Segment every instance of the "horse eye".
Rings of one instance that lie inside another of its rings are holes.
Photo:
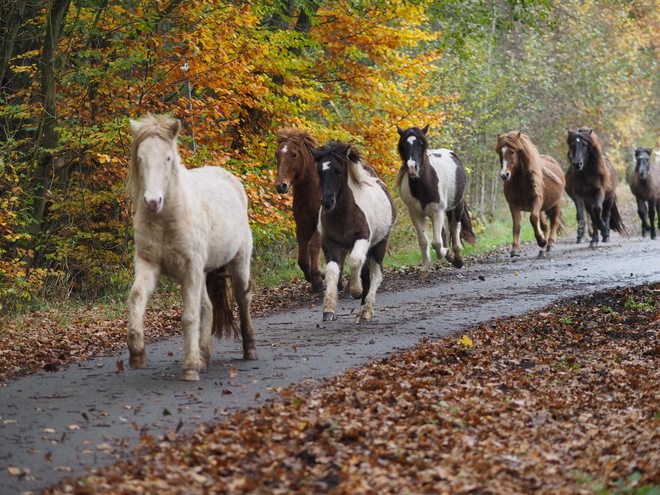
[[[339,169],[338,168],[335,172],[335,173],[337,176],[341,175],[341,170]]]
[[[298,154],[295,152],[292,154],[293,158],[297,158]]]

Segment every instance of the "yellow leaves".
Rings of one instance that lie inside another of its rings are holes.
[[[468,348],[473,346],[473,341],[467,335],[463,335],[459,341],[460,344]]]

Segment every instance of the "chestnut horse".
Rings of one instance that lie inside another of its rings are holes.
[[[376,293],[382,281],[382,265],[387,249],[390,232],[396,218],[396,208],[386,185],[379,177],[374,168],[362,159],[358,151],[351,146],[337,141],[330,141],[322,147],[313,150],[321,185],[321,208],[319,222],[322,246],[326,261],[326,289],[323,311],[323,322],[336,319],[335,312],[338,296],[337,284],[340,273],[340,263],[349,252],[350,291],[353,298],[361,298],[361,306],[354,321],[368,320],[373,316]]]
[[[293,193],[293,214],[296,225],[296,232],[298,247],[298,264],[303,272],[306,280],[311,283],[312,292],[321,292],[323,288],[323,278],[319,263],[319,256],[321,248],[320,234],[317,229],[321,199],[320,181],[316,169],[316,163],[311,153],[318,145],[317,140],[306,131],[289,128],[282,128],[277,131],[278,147],[275,154],[277,159],[278,169],[275,181],[275,188],[279,194],[286,194],[291,188]]]
[[[476,242],[465,198],[467,182],[466,173],[457,155],[449,149],[439,149],[429,150],[427,137],[428,125],[422,129],[414,127],[405,130],[397,127],[399,136],[398,151],[403,163],[396,177],[396,184],[401,198],[407,208],[412,222],[415,227],[423,260],[421,271],[422,276],[427,276],[431,265],[429,242],[427,235],[427,218],[430,218],[433,230],[432,245],[438,258],[446,257],[457,269],[463,267],[462,246],[461,240],[471,243]],[[449,236],[444,223],[446,214],[449,221]],[[453,252],[449,250],[450,237],[453,247]]]
[[[576,131],[569,130],[567,136],[569,168],[566,173],[566,191],[575,203],[578,226],[577,243],[581,242],[584,235],[585,217],[585,212],[589,214],[592,222],[592,235],[590,247],[596,247],[598,243],[600,230],[603,242],[609,242],[610,228],[627,237],[628,233],[619,214],[616,199],[616,188],[618,184],[618,177],[610,161],[605,157],[600,140],[592,128],[582,127]]]
[[[651,160],[652,148],[644,147],[638,147],[635,151],[636,164],[630,180],[630,187],[632,192],[636,198],[638,207],[638,213],[642,223],[642,234],[644,237],[648,231],[652,240],[656,238],[655,221],[656,212],[658,214],[658,220],[660,228],[660,167],[656,162]]]
[[[530,212],[530,222],[534,230],[536,241],[541,250],[538,257],[543,257],[554,248],[558,231],[562,222],[561,211],[561,202],[565,181],[561,167],[555,159],[546,155],[540,155],[536,147],[526,135],[518,131],[514,131],[498,135],[495,151],[498,153],[501,167],[500,176],[504,182],[504,191],[513,219],[513,239],[511,257],[520,256],[521,211]],[[550,234],[547,238],[548,226],[542,212],[546,213],[551,225]]]

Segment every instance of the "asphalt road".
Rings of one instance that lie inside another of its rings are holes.
[[[202,422],[219,421],[229,413],[279,399],[277,389],[295,383],[309,385],[388,354],[418,344],[421,337],[432,339],[460,332],[476,324],[500,317],[526,313],[576,296],[618,286],[660,282],[660,268],[657,252],[660,248],[660,240],[621,239],[614,233],[611,244],[594,249],[562,239],[551,259],[536,259],[537,249],[529,245],[520,259],[511,260],[505,254],[469,264],[461,270],[449,269],[434,272],[429,280],[419,281],[414,277],[387,275],[377,299],[377,312],[372,322],[355,326],[353,321],[358,302],[346,297],[339,302],[337,322],[322,323],[321,304],[283,312],[254,320],[260,359],[250,363],[236,359],[242,355],[240,343],[232,341],[216,342],[210,368],[197,383],[179,381],[182,339],[166,340],[148,347],[149,365],[145,369],[117,372],[116,360],[127,362],[127,350],[115,357],[94,359],[55,373],[39,373],[0,385],[0,494],[39,492],[63,478],[82,475],[90,468],[101,467],[133,452],[142,437],[158,437],[178,430],[181,434],[192,431]]]

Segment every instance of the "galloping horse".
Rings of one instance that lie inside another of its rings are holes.
[[[474,244],[475,238],[465,198],[467,179],[465,170],[455,153],[447,149],[429,150],[427,137],[428,125],[421,129],[414,127],[404,130],[396,126],[399,136],[398,151],[403,163],[396,177],[396,184],[401,198],[407,208],[412,222],[415,227],[423,260],[421,271],[422,276],[427,276],[431,265],[429,242],[426,232],[428,217],[431,221],[433,230],[432,244],[438,259],[445,257],[457,268],[464,266],[461,239]],[[453,245],[453,254],[449,249],[449,238],[445,247],[445,230],[444,225],[445,213],[449,220],[451,241]]]
[[[635,151],[636,164],[630,180],[630,187],[632,192],[636,197],[638,208],[638,213],[642,223],[642,234],[644,237],[649,230],[651,239],[656,239],[655,220],[656,211],[658,215],[659,228],[660,226],[660,167],[656,162],[651,160],[652,148],[644,147],[638,147]]]
[[[619,214],[616,201],[616,188],[618,184],[618,177],[610,161],[604,156],[600,140],[592,128],[582,127],[576,131],[569,130],[567,136],[569,168],[566,173],[566,191],[575,203],[578,226],[577,243],[581,242],[584,235],[585,211],[590,215],[593,230],[590,247],[596,247],[598,243],[598,232],[601,232],[603,242],[609,242],[610,228],[627,237],[628,233]]]
[[[183,304],[182,322],[184,338],[183,380],[199,380],[199,372],[208,366],[212,347],[212,335],[218,336],[236,334],[227,279],[231,277],[231,289],[239,307],[240,325],[245,359],[257,359],[257,355],[250,312],[251,296],[250,266],[252,247],[252,235],[248,224],[247,197],[240,181],[224,169],[214,166],[187,170],[181,162],[176,148],[180,122],[167,116],[150,116],[129,123],[134,137],[128,174],[128,191],[134,203],[135,277],[128,301],[129,311],[127,338],[130,355],[129,364],[133,367],[144,367],[147,362],[144,341],[143,319],[148,299],[154,290],[162,274],[181,283]]]
[[[561,200],[565,182],[561,167],[555,159],[546,155],[540,155],[536,147],[526,135],[518,131],[512,131],[508,133],[498,135],[495,151],[498,153],[501,167],[500,176],[504,182],[504,192],[513,218],[513,240],[510,256],[520,256],[521,211],[530,212],[530,222],[533,228],[538,246],[542,248],[538,257],[543,257],[554,248],[558,230],[561,224]],[[548,237],[548,226],[542,212],[546,214],[552,226]]]
[[[298,264],[302,270],[307,281],[311,283],[311,292],[321,292],[323,288],[323,278],[319,263],[319,256],[321,248],[320,234],[317,229],[320,206],[321,191],[319,178],[316,172],[316,163],[311,153],[318,145],[317,140],[306,131],[288,128],[282,128],[277,131],[278,147],[276,151],[278,170],[274,185],[278,193],[285,194],[292,188],[293,192],[293,214],[296,224],[296,232],[298,247]]]
[[[337,141],[330,141],[322,147],[313,150],[321,185],[321,209],[319,219],[322,246],[326,262],[326,289],[323,311],[323,322],[336,319],[335,312],[338,295],[337,284],[340,273],[340,263],[349,252],[350,291],[353,298],[361,298],[361,306],[355,321],[368,320],[373,316],[376,292],[382,281],[382,263],[387,250],[390,232],[396,217],[396,210],[386,185],[379,177],[374,168],[362,159],[358,151],[351,146]]]

